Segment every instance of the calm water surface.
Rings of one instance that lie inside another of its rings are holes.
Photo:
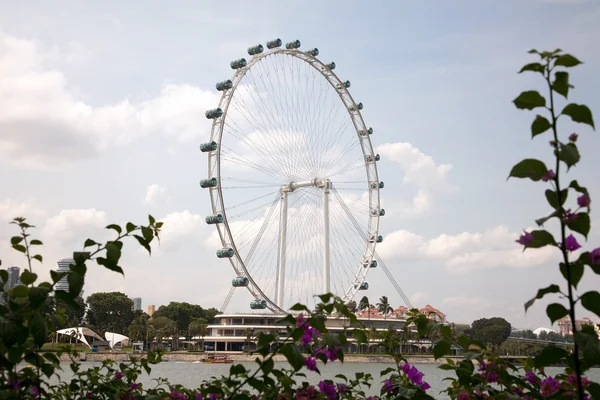
[[[228,373],[231,364],[213,365],[196,362],[164,362],[151,367],[152,371],[150,375],[144,373],[139,380],[146,388],[151,387],[155,384],[154,379],[159,377],[168,379],[172,384],[181,384],[186,387],[191,388],[198,387],[201,382],[214,376],[220,376]],[[368,394],[373,395],[378,393],[379,372],[394,365],[390,363],[350,363],[342,364],[338,362],[324,366],[320,364],[321,375],[308,372],[307,377],[308,382],[315,384],[324,379],[333,379],[335,375],[342,374],[353,377],[356,372],[372,373],[374,379],[373,390]],[[425,374],[425,379],[432,387],[427,391],[433,396],[440,399],[447,399],[448,397],[439,393],[447,386],[448,382],[441,382],[445,378],[452,375],[450,372],[441,370],[435,364],[417,364],[417,368]],[[600,367],[589,371],[586,375],[595,382],[600,382]],[[68,366],[65,362],[61,376],[67,379],[72,375]],[[102,365],[97,362],[81,362],[84,369]],[[553,375],[561,372],[562,368],[547,368],[547,373]],[[240,363],[250,369],[257,367],[255,363]],[[281,367],[285,367],[285,363],[276,363]]]

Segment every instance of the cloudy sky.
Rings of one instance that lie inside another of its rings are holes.
[[[215,7],[193,2],[70,2],[0,2],[0,230],[0,257],[4,266],[25,264],[9,246],[11,217],[25,216],[38,227],[35,234],[47,243],[41,251],[46,261],[39,271],[44,277],[55,261],[78,248],[86,237],[106,239],[103,227],[112,222],[145,221],[148,212],[165,222],[162,243],[150,258],[132,245],[124,257],[125,278],[93,267],[86,282],[85,293],[116,290],[143,298],[143,306],[181,300],[220,308],[234,274],[227,261],[217,260],[210,237],[214,230],[203,222],[211,207],[207,192],[198,188],[198,180],[206,176],[206,158],[197,147],[209,138],[210,124],[203,111],[215,107],[220,97],[213,84],[233,75],[228,61],[245,56],[246,47],[278,37],[285,40],[301,39],[304,48],[319,47],[321,59],[336,61],[340,78],[352,80],[351,94],[365,104],[363,116],[376,131],[372,141],[382,157],[378,171],[386,186],[381,198],[388,214],[381,221],[381,232],[386,238],[377,251],[415,306],[430,304],[443,310],[453,322],[470,322],[479,317],[502,316],[518,327],[549,326],[542,301],[525,316],[522,305],[541,287],[560,280],[555,251],[521,251],[515,241],[520,231],[548,212],[541,184],[506,179],[511,166],[522,158],[534,156],[549,161],[547,138],[530,141],[529,128],[533,113],[516,110],[510,102],[521,90],[541,87],[534,75],[516,75],[521,65],[533,60],[526,50],[564,48],[586,63],[573,70],[571,101],[588,104],[600,119],[600,79],[600,5],[598,1],[540,0],[491,2],[471,1],[402,3],[387,8],[356,1],[284,6],[279,2],[225,2]],[[561,125],[563,133],[579,132],[584,159],[570,174],[589,187],[592,199],[600,195],[600,168],[590,150],[600,148],[599,133],[566,122]],[[403,304],[381,269],[370,271],[368,295],[374,303],[382,295],[388,295],[395,306]],[[227,311],[246,311],[250,295],[237,290]],[[587,246],[591,249],[600,246],[600,229],[594,227]],[[590,277],[580,289],[598,287],[600,279]]]

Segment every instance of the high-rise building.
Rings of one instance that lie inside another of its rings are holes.
[[[148,310],[147,314],[151,317],[153,314],[155,310],[155,305],[151,304],[152,305],[148,305]]]
[[[140,297],[133,297],[129,298],[133,301],[132,311],[142,310],[142,298]]]
[[[66,258],[64,259],[58,260],[57,264],[58,266],[58,272],[60,273],[69,271],[69,265],[74,264],[74,260],[71,258]],[[55,290],[59,290],[68,291],[69,289],[68,281],[66,276],[60,280],[55,286]]]
[[[8,276],[8,281],[5,283],[4,288],[5,291],[11,289],[20,284],[20,268],[15,266],[14,266],[7,268]]]

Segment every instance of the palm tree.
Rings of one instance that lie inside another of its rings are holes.
[[[393,309],[390,305],[387,296],[382,296],[377,304],[377,310],[384,315],[384,320],[385,322],[387,318],[387,314],[393,311]]]
[[[356,313],[357,309],[358,310],[356,301],[350,301],[349,303],[348,301],[347,307],[348,311],[350,311],[352,313]]]
[[[145,349],[151,332],[154,333],[154,329],[149,323],[150,316],[144,314],[135,318],[131,324],[128,328],[128,332],[130,340],[141,340],[144,344]]]
[[[254,336],[254,332],[252,329],[248,328],[245,330],[247,349],[248,354],[250,351],[250,341],[253,337]]]
[[[199,318],[192,321],[189,325],[188,329],[189,333],[192,337],[197,336],[201,337],[202,345],[202,349],[203,347],[204,336],[208,334],[208,330],[207,325],[203,319]]]

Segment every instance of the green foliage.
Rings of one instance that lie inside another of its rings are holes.
[[[495,317],[491,318],[483,318],[473,322],[470,329],[467,333],[468,336],[482,343],[497,346],[503,343],[509,336],[512,328],[510,323],[503,318],[499,317]]]
[[[123,293],[117,292],[98,292],[91,295],[87,298],[88,311],[87,316],[89,324],[94,327],[97,331],[102,332],[108,331],[125,334],[134,317],[133,310],[133,302],[128,296]]]

